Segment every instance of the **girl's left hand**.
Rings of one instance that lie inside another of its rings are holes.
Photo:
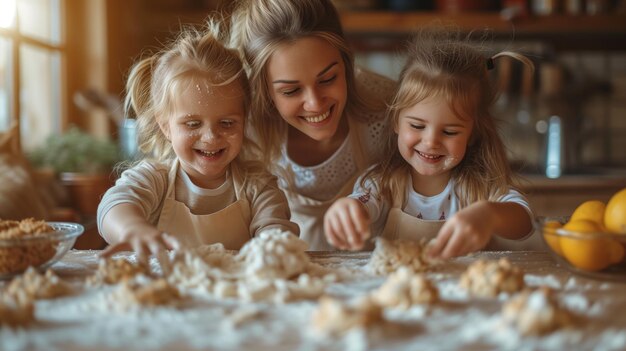
[[[489,241],[494,231],[495,225],[495,218],[490,212],[490,203],[486,201],[480,201],[469,206],[458,212],[445,222],[429,249],[428,254],[432,257],[447,259],[453,257],[465,255],[472,252],[477,251],[485,247]]]

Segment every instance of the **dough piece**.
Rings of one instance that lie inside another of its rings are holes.
[[[270,229],[261,233],[243,246],[238,256],[243,262],[245,266],[245,274],[249,276],[253,276],[264,279],[282,278],[287,279],[294,277],[305,271],[310,262],[309,258],[305,251],[308,246],[305,242],[290,232],[282,231],[278,229]]]
[[[32,300],[24,296],[16,298],[4,296],[0,300],[0,326],[7,326],[12,328],[30,325],[35,320],[34,305]]]
[[[422,274],[416,274],[406,267],[400,267],[396,272],[390,275],[383,285],[372,293],[372,299],[381,306],[394,308],[407,309],[411,307],[415,304],[430,304],[438,301],[439,296],[437,288]]]
[[[367,266],[370,272],[379,275],[385,275],[389,273],[394,272],[401,267],[406,267],[415,272],[420,272],[425,271],[430,267],[430,263],[426,258],[424,251],[425,244],[407,240],[395,240],[391,241],[384,238],[376,238],[376,246],[372,254]]]
[[[150,275],[149,269],[140,265],[131,262],[125,259],[114,259],[108,258],[99,261],[98,268],[94,275],[89,278],[87,282],[91,285],[96,286],[107,284],[111,285],[126,281],[133,278],[138,275]]]
[[[236,281],[242,276],[241,269],[241,263],[235,256],[235,251],[229,251],[225,250],[222,244],[212,244],[175,252],[174,256],[171,263],[172,269],[170,274],[167,278],[170,284],[186,288],[200,289],[210,293],[212,288],[217,293],[218,297],[231,297],[236,296]]]
[[[460,279],[460,285],[473,295],[483,297],[494,297],[502,292],[507,293],[514,293],[520,291],[524,288],[524,274],[519,268],[512,265],[507,258],[502,258],[497,261],[491,260],[478,260],[471,264],[463,274]]]
[[[379,323],[383,320],[383,316],[381,307],[368,298],[359,299],[356,303],[350,305],[329,297],[322,297],[319,301],[319,307],[313,312],[312,319],[312,326],[315,331],[323,335],[339,336],[355,328],[364,328]]]
[[[322,295],[327,285],[327,281],[324,278],[312,277],[307,274],[300,274],[297,279],[288,280],[284,279],[247,279],[239,282],[238,287],[238,296],[245,301],[266,301],[281,304],[288,302],[306,299],[316,299]]]
[[[148,306],[157,306],[170,304],[171,302],[180,300],[181,296],[179,292],[175,287],[171,285],[163,278],[155,280],[146,280],[144,276],[139,276],[135,279],[125,281],[114,294],[117,301],[121,302],[122,306],[127,307],[132,307],[137,305]]]
[[[557,301],[553,290],[547,287],[542,287],[533,291],[526,290],[510,299],[503,307],[502,312],[502,316],[505,321],[513,326],[523,335],[542,335],[572,324],[572,316],[570,312],[560,306]]]
[[[25,270],[30,266],[37,267],[47,262],[55,256],[58,242],[54,241],[43,241],[39,242],[33,242],[26,245],[18,245],[10,247],[0,247],[0,274],[7,274],[21,272]],[[28,218],[20,221],[6,220],[0,220],[0,240],[18,240],[24,237],[35,237],[55,231],[45,221]]]
[[[246,244],[238,254],[218,247],[187,250],[177,253],[172,261],[172,272],[167,278],[170,283],[180,287],[203,290],[217,298],[236,298],[245,301],[262,301],[280,303],[305,299],[315,299],[322,295],[328,283],[337,279],[329,270],[311,262],[309,257],[305,251],[307,247],[306,243],[290,233],[277,230],[267,230]]]
[[[73,290],[70,285],[61,280],[51,269],[48,269],[45,274],[41,274],[32,267],[29,267],[26,272],[22,275],[13,279],[3,293],[14,298],[31,299],[45,299],[54,298],[71,294]]]

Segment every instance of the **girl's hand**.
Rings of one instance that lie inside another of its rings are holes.
[[[368,212],[362,203],[355,199],[349,198],[342,198],[338,200],[329,208],[324,217],[324,226],[326,239],[332,245],[340,249],[358,250],[363,248],[365,240],[370,237],[370,221]]]
[[[165,250],[172,249],[179,249],[181,244],[173,237],[159,230],[155,227],[146,223],[139,223],[130,227],[121,237],[121,241],[108,247],[101,253],[101,257],[108,257],[118,252],[132,250],[137,253],[138,264],[148,266],[148,258],[153,255],[158,259],[164,274],[169,273],[169,260]]]
[[[458,212],[445,222],[429,249],[428,254],[433,257],[441,258],[445,259],[453,257],[465,255],[472,252],[480,250],[486,246],[494,232],[495,224],[495,217],[490,210],[490,203],[486,201],[480,201],[469,206]]]

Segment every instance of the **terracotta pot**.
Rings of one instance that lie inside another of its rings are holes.
[[[113,177],[108,174],[94,174],[72,173],[68,172],[66,173],[61,173],[60,177],[63,184],[67,188],[71,206],[84,216],[95,216],[100,201],[103,195],[114,183]]]

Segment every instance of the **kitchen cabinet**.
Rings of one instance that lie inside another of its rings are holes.
[[[488,27],[496,37],[513,40],[534,39],[548,40],[558,49],[593,50],[626,50],[626,14],[528,16],[510,20],[502,17],[499,12],[479,12],[456,14],[426,11],[406,12],[380,11],[341,11],[341,20],[347,37],[360,49],[367,49],[365,42],[370,41],[371,48],[382,48],[396,49],[410,33],[421,26],[437,23],[454,25],[464,32],[479,31]],[[146,34],[158,37],[169,34],[179,28],[181,24],[201,24],[209,13],[209,10],[155,10],[147,9],[144,18]]]
[[[570,216],[578,205],[588,200],[599,200],[605,203],[617,192],[626,187],[626,172],[620,174],[604,175],[568,175],[555,179],[550,179],[543,176],[533,175],[527,175],[523,177],[521,189],[526,195],[535,215],[555,217],[556,216]]]
[[[626,50],[626,14],[527,16],[510,20],[502,17],[498,12],[481,12],[457,14],[448,14],[436,12],[407,12],[374,11],[370,12],[342,12],[341,17],[346,35],[362,49],[365,40],[382,39],[388,40],[377,40],[378,45],[396,49],[398,44],[394,39],[403,39],[421,26],[437,23],[458,27],[463,32],[468,32],[476,31],[476,35],[481,35],[481,30],[488,29],[498,38],[513,40],[537,39],[550,42],[557,50]]]

